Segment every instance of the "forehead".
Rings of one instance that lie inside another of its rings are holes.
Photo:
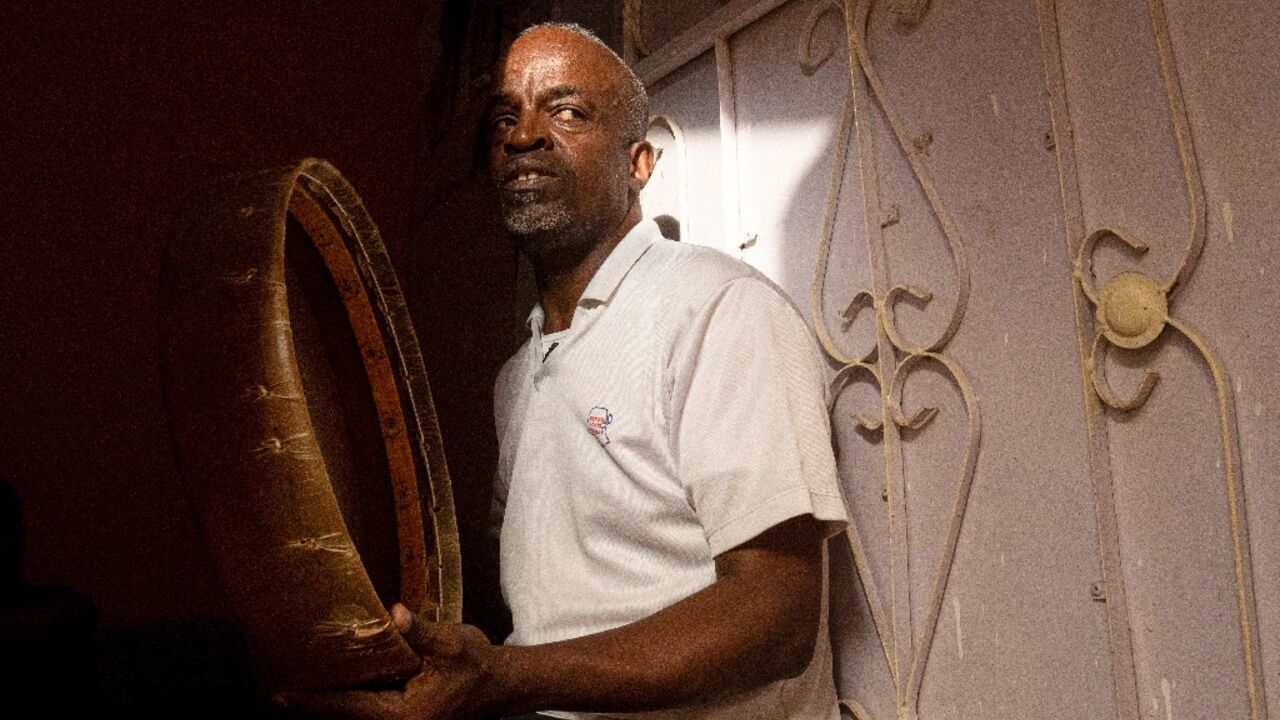
[[[606,102],[617,98],[620,85],[620,72],[615,58],[593,42],[572,32],[557,28],[539,28],[520,37],[511,45],[499,68],[498,93],[510,97],[537,96],[539,92],[551,88],[572,87],[592,96],[598,101]]]

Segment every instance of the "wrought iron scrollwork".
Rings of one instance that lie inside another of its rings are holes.
[[[1098,244],[1107,240],[1117,241],[1131,256],[1146,253],[1149,244],[1121,226],[1099,227],[1083,235],[1072,258],[1074,283],[1093,311],[1093,336],[1083,366],[1085,384],[1105,406],[1119,412],[1136,412],[1145,405],[1161,378],[1157,372],[1148,369],[1138,387],[1127,397],[1118,393],[1106,379],[1106,359],[1109,346],[1132,350],[1147,348],[1171,328],[1188,340],[1204,361],[1213,379],[1232,544],[1237,622],[1241,636],[1241,652],[1251,720],[1265,720],[1266,710],[1263,692],[1247,526],[1238,457],[1238,436],[1229,382],[1220,358],[1200,333],[1171,311],[1177,291],[1194,272],[1205,241],[1205,200],[1162,0],[1146,0],[1188,205],[1188,229],[1180,265],[1163,284],[1137,268],[1119,272],[1098,287],[1092,268],[1092,256]],[[1045,35],[1047,81],[1055,114],[1059,172],[1070,232],[1083,229],[1069,128],[1056,27],[1056,1],[1041,0],[1042,29]],[[1118,715],[1137,717],[1135,698],[1121,697],[1121,680],[1132,691],[1132,658],[1126,668],[1116,668]],[[1113,575],[1121,595],[1124,588],[1116,566],[1106,570]],[[1127,642],[1113,643],[1112,652],[1132,651]],[[1104,558],[1115,555],[1115,548],[1104,548]],[[1115,544],[1116,538],[1103,536],[1103,544]],[[1078,329],[1087,332],[1087,320]]]
[[[848,52],[849,94],[845,97],[837,135],[810,300],[815,332],[824,351],[841,366],[832,381],[832,398],[838,397],[848,384],[866,378],[876,384],[881,400],[878,415],[855,415],[859,428],[881,439],[886,470],[885,495],[889,523],[890,591],[887,600],[876,585],[858,527],[850,527],[847,536],[854,562],[895,689],[898,719],[916,719],[919,694],[972,485],[981,439],[981,424],[977,396],[963,368],[945,352],[963,320],[969,297],[969,269],[964,244],[901,117],[896,113],[867,50],[866,29],[873,0],[835,0],[817,5],[808,16],[797,52],[797,61],[804,75],[814,74],[834,53],[834,47],[815,52],[812,41],[818,25],[829,14],[843,15]],[[938,414],[937,408],[925,406],[908,413],[903,404],[905,382],[918,367],[934,363],[960,392],[967,423],[964,458],[954,484],[954,496],[942,539],[942,548],[933,565],[923,625],[913,628],[911,608],[905,503],[902,462],[902,430],[923,430]],[[933,302],[933,292],[913,285],[889,282],[878,183],[866,120],[873,100],[878,104],[947,241],[952,260],[955,296],[944,327],[926,340],[908,338],[899,326],[894,308],[905,297],[925,307]],[[829,328],[822,308],[829,256],[851,139],[856,142],[873,287],[857,291],[843,312],[846,330],[866,307],[874,308],[876,339],[874,346],[860,355],[840,348]],[[926,0],[906,0],[891,7],[903,22],[917,23],[928,8]],[[871,720],[868,711],[854,699],[840,701],[858,720]]]

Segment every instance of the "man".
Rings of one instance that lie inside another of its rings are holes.
[[[824,540],[846,522],[831,451],[821,363],[802,319],[776,288],[749,267],[712,250],[663,240],[653,222],[643,222],[638,198],[656,161],[645,136],[648,110],[643,86],[610,49],[576,26],[545,25],[529,29],[515,41],[501,63],[488,119],[490,160],[506,226],[535,269],[540,301],[530,317],[531,338],[503,368],[494,394],[500,449],[501,579],[515,629],[505,646],[492,646],[476,628],[425,623],[396,606],[395,621],[424,658],[424,670],[401,692],[293,696],[291,704],[358,717],[469,718],[549,711],[557,717],[607,717],[644,710],[653,718],[834,720],[838,718],[826,629]]]

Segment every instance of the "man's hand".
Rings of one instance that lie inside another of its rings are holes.
[[[392,720],[396,719],[431,720],[469,720],[497,714],[489,705],[498,700],[492,686],[496,650],[478,628],[466,625],[427,622],[397,603],[392,609],[391,615],[397,627],[413,649],[424,658],[422,670],[407,682],[404,690],[304,692],[288,693],[283,699],[291,716],[353,720]]]
[[[410,680],[403,691],[295,693],[286,698],[289,708],[304,717],[362,720],[408,718],[416,720],[478,720],[499,715],[554,709],[590,712],[631,712],[669,708],[712,700],[801,673],[810,661],[819,624],[822,581],[822,534],[811,516],[801,516],[785,521],[716,558],[717,582],[651,616],[618,628],[570,640],[524,647],[492,646],[476,627],[425,622],[397,604],[391,616],[412,647],[424,658],[423,670]]]

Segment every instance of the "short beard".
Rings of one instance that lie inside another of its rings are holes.
[[[561,237],[569,232],[575,223],[575,217],[560,201],[547,204],[533,204],[503,207],[503,215],[504,223],[508,231],[518,237],[532,239],[537,236],[551,238]]]
[[[517,250],[532,262],[540,286],[544,284],[547,277],[558,275],[575,267],[593,248],[597,238],[584,235],[584,220],[559,200],[546,203],[533,203],[526,205],[502,207],[504,224],[514,240]]]

